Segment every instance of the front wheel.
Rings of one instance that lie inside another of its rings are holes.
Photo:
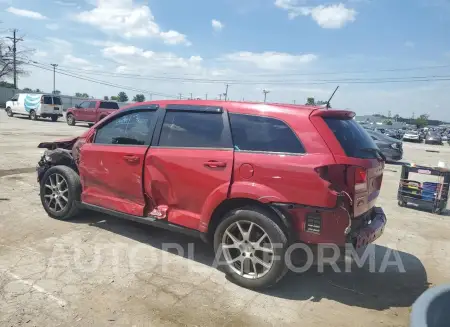
[[[36,121],[37,119],[37,115],[35,111],[33,110],[31,110],[30,113],[30,119]]]
[[[72,114],[68,114],[66,118],[66,119],[68,125],[73,126],[75,125],[75,119],[73,115]]]
[[[51,120],[54,122],[56,122],[58,120],[58,116],[54,115],[55,116],[51,116]]]
[[[13,113],[11,109],[12,108],[7,107],[9,108],[6,108],[6,112],[8,117],[13,117]]]
[[[288,239],[276,215],[256,207],[247,207],[231,211],[223,220],[216,229],[214,236],[214,248],[216,254],[220,253],[225,262],[224,268],[228,277],[237,284],[247,288],[253,289],[270,287],[278,282],[284,276],[287,271],[287,267],[285,261],[285,255],[288,245]]]
[[[80,200],[81,194],[81,184],[79,175],[72,169],[66,166],[55,166],[46,171],[42,179],[40,189],[40,196],[42,205],[49,216],[56,219],[67,220],[75,216],[79,212],[79,208],[77,204]]]

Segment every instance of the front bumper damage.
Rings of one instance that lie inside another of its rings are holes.
[[[70,167],[76,171],[78,171],[74,159],[70,150],[62,149],[63,148],[58,148],[53,150],[46,150],[36,166],[37,176],[37,181],[40,183],[46,171],[53,166],[58,165],[62,165]]]

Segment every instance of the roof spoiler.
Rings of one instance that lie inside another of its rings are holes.
[[[350,111],[346,110],[323,110],[319,109],[311,112],[310,116],[317,116],[334,118],[349,119],[353,119],[355,116],[355,112]]]

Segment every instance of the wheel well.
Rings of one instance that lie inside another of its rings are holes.
[[[236,198],[234,199],[228,199],[222,202],[214,211],[211,217],[208,228],[207,237],[208,241],[212,242],[214,235],[215,230],[220,223],[225,214],[231,211],[236,209],[250,206],[257,207],[265,211],[270,215],[278,218],[282,228],[290,240],[292,232],[290,216],[284,212],[271,206],[252,199],[246,198]]]

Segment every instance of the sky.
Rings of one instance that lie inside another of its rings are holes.
[[[319,100],[327,100],[337,85],[341,86],[332,101],[333,108],[352,109],[359,115],[376,113],[406,116],[429,114],[432,119],[450,120],[450,0],[155,0],[0,0],[1,37],[10,36],[14,27],[23,40],[18,45],[18,51],[28,50],[28,76],[19,78],[19,87],[38,88],[50,93],[53,89],[52,64],[57,64],[56,88],[64,94],[87,93],[97,98],[125,91],[131,99],[136,93],[144,93],[148,100],[195,97],[215,99],[222,97],[228,83],[228,96],[230,100],[262,101],[267,90],[267,101],[303,104],[309,96]]]

